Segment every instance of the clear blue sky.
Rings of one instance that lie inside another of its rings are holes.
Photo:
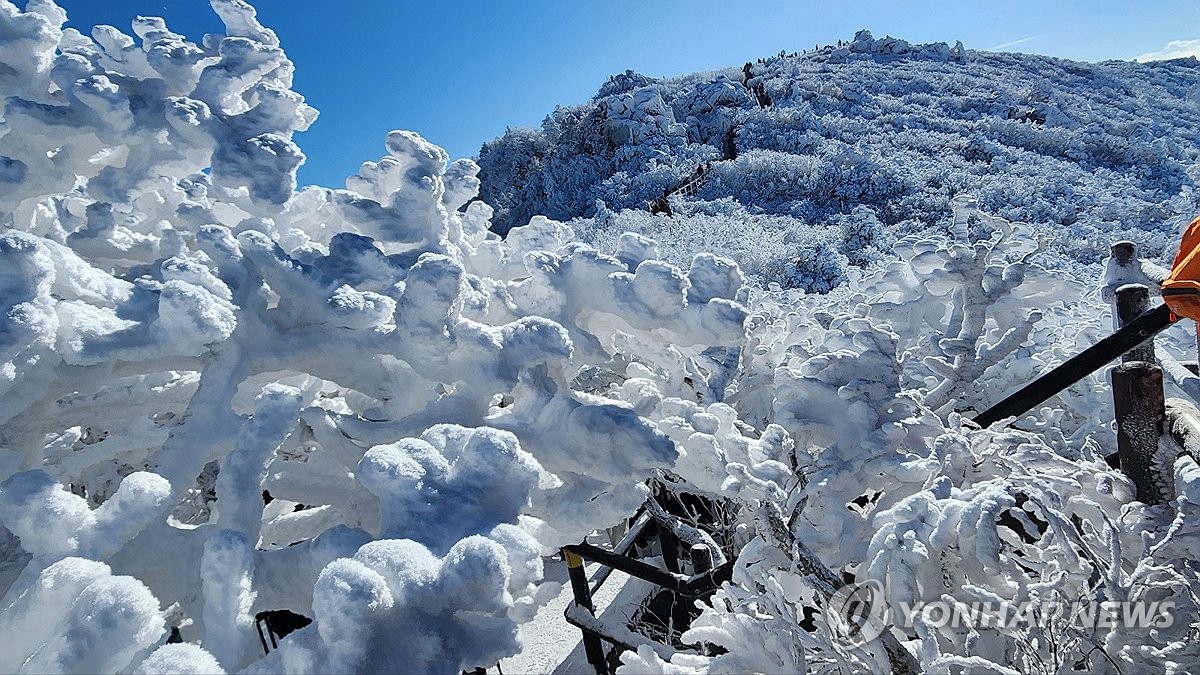
[[[785,50],[791,52],[848,39],[860,28],[918,43],[962,40],[968,48],[1029,52],[1087,61],[1130,58],[1164,49],[1169,41],[1200,39],[1200,1],[1137,2],[1130,0],[993,0],[989,2],[908,0],[824,1],[634,0],[466,0],[455,2],[436,0],[256,0],[260,21],[275,30],[296,67],[295,88],[322,114],[310,130],[296,139],[310,160],[300,171],[300,183],[341,187],[362,161],[381,157],[386,131],[411,128],[449,151],[452,158],[477,155],[480,145],[512,126],[537,126],[555,106],[586,102],[609,76],[629,68],[651,76],[668,76],[732,66]],[[98,22],[114,25],[130,34],[130,20],[137,14],[164,16],[170,28],[197,41],[206,32],[222,32],[222,25],[204,0],[58,0],[69,14],[68,25],[87,31]]]

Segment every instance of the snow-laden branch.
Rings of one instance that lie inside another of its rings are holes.
[[[1104,465],[1097,387],[1087,383],[1007,434],[965,429],[956,411],[979,405],[1094,337],[1101,313],[1080,282],[1039,269],[1029,258],[1038,248],[1023,230],[962,203],[949,237],[904,239],[893,263],[856,278],[840,297],[746,288],[742,270],[727,258],[701,253],[682,266],[663,261],[655,241],[628,233],[611,256],[576,241],[573,227],[541,216],[502,239],[491,233],[474,161],[456,160],[412,131],[387,134],[384,156],[364,164],[343,190],[294,186],[303,156],[291,139],[316,116],[292,88],[292,68],[274,35],[241,0],[212,0],[227,32],[192,45],[157,19],[137,19],[131,37],[110,26],[79,34],[49,0],[31,0],[23,10],[0,0],[0,83],[8,97],[0,121],[0,472],[0,671],[460,671],[493,664],[521,649],[515,633],[559,587],[543,580],[542,554],[622,521],[648,498],[647,480],[669,471],[676,488],[727,506],[718,524],[669,521],[681,537],[736,555],[733,582],[718,591],[682,639],[723,647],[721,655],[645,650],[626,658],[642,667],[788,672],[832,664],[847,670],[908,663],[900,637],[919,642],[917,667],[1014,662],[1022,668],[1102,663],[1194,662],[1186,625],[1074,632],[1043,625],[954,632],[895,621],[889,644],[846,647],[831,630],[820,601],[851,576],[881,583],[893,603],[1000,598],[1168,598],[1191,611],[1187,558],[1198,548],[1188,506],[1193,470],[1177,466],[1178,519],[1132,504],[1129,483]],[[635,87],[614,99],[595,132],[640,137],[669,148],[687,144],[692,130],[656,92]],[[253,631],[257,614],[282,609],[313,619],[262,658]],[[848,152],[822,185],[849,206],[861,184],[833,174],[869,170]],[[750,103],[736,84],[723,83],[688,103],[696,112]],[[904,45],[874,40],[889,54]],[[165,644],[174,628],[186,644]]]

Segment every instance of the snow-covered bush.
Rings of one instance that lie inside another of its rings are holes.
[[[505,218],[527,220],[502,239],[488,230],[494,210],[478,200],[480,168],[404,130],[387,134],[384,157],[364,163],[342,190],[294,187],[301,154],[291,138],[316,115],[291,88],[292,67],[274,36],[241,0],[211,0],[227,31],[191,45],[156,19],[137,19],[132,37],[102,26],[89,37],[62,27],[65,14],[48,0],[31,0],[23,10],[0,0],[0,80],[8,93],[0,132],[0,592],[0,671],[182,672],[460,671],[493,664],[521,649],[516,632],[558,587],[543,580],[541,556],[627,518],[659,487],[692,492],[727,507],[721,552],[736,558],[734,579],[711,600],[684,640],[724,648],[677,654],[670,664],[651,651],[624,655],[629,668],[789,671],[805,667],[1040,668],[1140,669],[1195,660],[1187,626],[1101,626],[1083,634],[1041,622],[945,631],[924,614],[857,646],[838,633],[829,604],[846,577],[878,583],[889,603],[1061,600],[1171,601],[1183,617],[1195,612],[1195,462],[1177,462],[1175,514],[1133,503],[1129,483],[1100,460],[1112,442],[1098,413],[1104,384],[1089,379],[1007,431],[976,430],[961,418],[1098,335],[1101,306],[1069,269],[1043,270],[1029,228],[987,215],[984,201],[942,199],[955,212],[946,233],[901,237],[890,260],[856,270],[844,254],[874,246],[903,225],[872,199],[929,197],[868,154],[837,146],[832,166],[770,148],[744,153],[740,166],[790,166],[789,179],[822,182],[850,213],[817,229],[776,227],[791,220],[724,197],[706,200],[680,220],[610,209],[691,172],[688,161],[713,159],[711,116],[750,109],[731,74],[685,80],[693,94],[678,99],[660,82],[628,75],[611,83],[600,118],[587,106],[556,112],[551,143],[533,134],[492,148],[493,168],[556,167],[519,184],[555,210],[585,198],[597,221],[561,223],[510,194]],[[955,53],[862,36],[838,57],[849,64],[914,58],[958,68]],[[723,254],[686,254],[679,241],[744,257],[759,280],[784,259],[811,290],[748,287],[745,271]],[[281,609],[313,620],[261,657],[255,617]],[[567,141],[609,148],[587,162],[553,152]],[[647,147],[686,158],[648,164]],[[1069,101],[1028,96],[1069,116]],[[818,209],[824,201],[808,198],[787,208]],[[613,166],[599,193],[585,186]],[[644,144],[609,144],[627,132]]]
[[[782,276],[782,285],[787,288],[801,288],[809,292],[820,293],[827,293],[847,281],[846,268],[848,259],[833,246],[826,242],[813,247],[800,249],[795,257],[785,265]]]
[[[545,212],[546,197],[540,171],[550,153],[549,141],[542,135],[531,129],[518,128],[508,130],[503,137],[504,143],[493,141],[484,145],[480,152],[480,160],[487,169],[480,172],[486,181],[480,196],[495,209],[493,217],[498,232],[505,234],[513,226],[527,224],[531,217]]]
[[[1088,378],[1007,430],[979,430],[952,410],[989,405],[1047,365],[1061,362],[1106,329],[1096,298],[1061,270],[1048,272],[1028,259],[1038,246],[1007,222],[981,215],[968,200],[959,200],[949,241],[910,241],[895,260],[833,295],[797,298],[796,291],[758,291],[752,298],[744,358],[723,403],[666,417],[659,424],[687,450],[675,470],[698,491],[739,501],[745,537],[731,583],[716,593],[680,641],[709,647],[665,660],[647,648],[624,655],[622,672],[768,672],[842,669],[880,671],[903,666],[935,671],[1059,672],[1066,667],[1101,672],[1180,667],[1194,659],[1187,619],[1196,608],[1200,581],[1191,569],[1190,501],[1181,497],[1174,512],[1134,503],[1131,483],[1102,460],[1113,447],[1103,412],[1108,394],[1099,378]],[[877,629],[853,640],[837,603],[849,580],[878,594],[868,597]],[[760,441],[720,431],[723,414],[764,429]],[[1192,461],[1185,457],[1176,466],[1176,488],[1186,493]],[[1042,318],[1033,325],[1020,303],[1041,307]],[[1128,620],[1126,607],[1149,613],[1143,623]],[[971,229],[994,232],[972,243]],[[664,398],[664,411],[682,405]]]
[[[585,219],[571,221],[571,226],[579,239],[619,258],[619,240],[627,231],[659,242],[659,258],[678,266],[686,266],[700,252],[717,251],[735,261],[751,280],[758,282],[769,279],[783,284],[783,275],[795,260],[805,256],[804,250],[814,250],[842,235],[835,227],[816,228],[798,227],[798,221],[781,216],[747,214],[732,199],[725,199],[696,203],[670,217],[631,209],[609,213],[601,220]]]
[[[858,206],[848,215],[835,217],[832,221],[842,227],[842,240],[840,249],[850,263],[865,267],[882,257],[883,253],[881,249],[886,240],[887,233],[874,210],[866,206]]]

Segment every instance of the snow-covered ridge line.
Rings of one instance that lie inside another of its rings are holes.
[[[921,44],[912,44],[906,40],[889,36],[876,39],[869,30],[859,30],[850,41],[839,41],[836,45],[816,46],[812,53],[815,59],[824,56],[831,62],[838,63],[859,56],[872,56],[920,58],[961,63],[967,62],[971,55],[960,40],[952,46],[945,42]]]

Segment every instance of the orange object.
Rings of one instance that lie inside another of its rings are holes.
[[[1164,301],[1171,309],[1173,321],[1183,316],[1200,322],[1200,216],[1187,226],[1167,280],[1162,283],[1162,296]]]

